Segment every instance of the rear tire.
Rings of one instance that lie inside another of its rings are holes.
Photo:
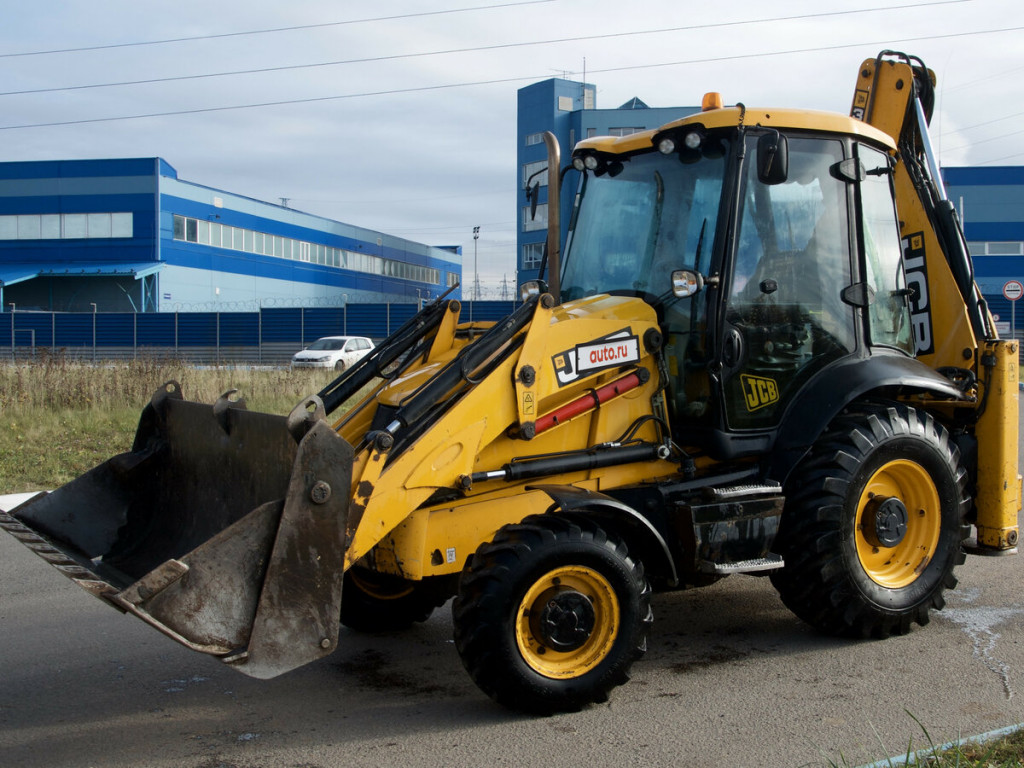
[[[784,603],[803,620],[823,631],[836,635],[880,638],[908,632],[913,623],[928,624],[930,610],[944,607],[943,591],[956,587],[955,566],[964,562],[962,543],[970,529],[963,523],[971,502],[966,492],[966,472],[945,428],[928,414],[904,405],[880,406],[861,406],[836,418],[789,480],[786,507],[776,547],[787,565],[771,577]]]
[[[456,647],[468,672],[481,689],[504,707],[540,714],[577,710],[589,703],[606,701],[610,690],[628,680],[630,665],[646,651],[646,638],[651,621],[650,590],[641,564],[629,557],[625,544],[588,521],[537,515],[501,529],[492,542],[480,546],[464,572],[453,608]]]

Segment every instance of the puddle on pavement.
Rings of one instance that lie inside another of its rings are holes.
[[[1010,666],[1000,658],[998,644],[1001,634],[996,628],[1019,616],[1024,615],[1024,608],[1017,606],[999,607],[979,604],[982,590],[974,588],[947,594],[948,604],[937,616],[950,621],[959,626],[972,641],[974,657],[980,660],[986,668],[999,677],[1007,700],[1013,698],[1015,694],[1010,678]]]

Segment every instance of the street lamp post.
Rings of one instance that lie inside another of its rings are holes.
[[[342,293],[343,299],[344,300],[343,307],[343,334],[347,336],[347,315],[348,293]]]
[[[470,306],[470,320],[473,321],[473,306],[478,297],[479,282],[478,275],[477,244],[479,238],[480,226],[473,226],[474,255],[474,284],[472,296],[472,300]]]
[[[97,342],[96,327],[96,322],[97,304],[90,302],[92,309],[92,359],[94,363],[96,360],[96,346]]]

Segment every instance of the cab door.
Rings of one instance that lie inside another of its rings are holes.
[[[732,267],[726,284],[721,346],[723,408],[728,431],[775,428],[790,401],[797,397],[804,382],[826,364],[851,353],[856,348],[855,310],[841,299],[843,290],[851,284],[850,204],[847,184],[834,173],[846,153],[844,141],[828,138],[788,137],[789,172],[784,182],[770,185],[759,180],[757,170],[757,135],[747,135],[746,168],[741,173]]]

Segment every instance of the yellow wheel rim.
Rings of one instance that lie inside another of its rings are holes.
[[[536,581],[525,594],[519,606],[515,629],[518,648],[524,660],[537,673],[552,679],[568,679],[582,676],[597,666],[612,650],[620,622],[620,606],[613,587],[601,573],[584,566],[566,566],[552,570]]]
[[[406,596],[413,592],[414,585],[410,583],[405,583],[397,578],[391,579],[369,571],[353,568],[347,572],[348,577],[353,581],[360,591],[373,598],[381,601],[396,600]]]
[[[877,470],[868,481],[859,499],[855,537],[858,558],[866,574],[880,586],[896,589],[912,584],[924,570],[936,552],[941,526],[941,505],[938,492],[929,474],[921,465],[909,460],[896,460],[887,463]]]

